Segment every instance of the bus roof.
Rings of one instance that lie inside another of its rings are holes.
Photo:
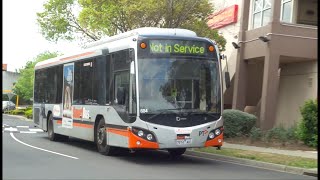
[[[185,29],[173,28],[165,28],[147,27],[142,27],[144,28],[140,28],[136,29],[123,33],[113,36],[97,41],[91,43],[85,46],[88,48],[100,45],[106,43],[114,41],[120,39],[136,35],[147,36],[153,35],[166,36],[171,36],[190,37],[197,37],[197,34],[193,31]]]
[[[140,28],[136,29],[123,33],[90,43],[83,49],[77,52],[71,53],[58,57],[50,59],[40,62],[35,65],[35,69],[39,69],[51,66],[65,63],[73,61],[80,59],[94,57],[102,54],[102,46],[109,43],[134,36],[151,36],[155,35],[162,36],[166,36],[189,37],[198,37],[196,33],[193,31],[185,29],[173,28],[166,28],[146,27],[142,27],[144,28]]]

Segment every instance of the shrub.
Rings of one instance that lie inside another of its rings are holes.
[[[228,109],[223,112],[224,124],[224,133],[225,137],[229,137],[244,136],[250,135],[249,134],[252,128],[255,124],[257,120],[257,118],[253,115],[237,110],[232,109]]]
[[[23,115],[24,114],[24,110],[15,109],[15,110],[10,111],[9,114],[16,115]]]
[[[254,127],[253,127],[250,132],[250,137],[252,141],[260,140],[262,138],[263,134],[260,128]]]
[[[266,141],[269,142],[272,140],[277,140],[281,141],[284,146],[286,141],[287,143],[288,138],[287,134],[288,136],[287,130],[282,127],[276,127],[271,129],[266,132],[265,137]]]
[[[29,111],[27,110],[32,110],[34,108],[32,106],[29,106],[24,110]]]
[[[24,114],[28,119],[32,119],[33,115],[33,113],[32,109],[27,109],[29,110],[26,110]]]
[[[287,129],[286,133],[287,139],[293,141],[297,141],[298,139],[296,131],[297,133],[297,126],[295,125],[296,126],[292,126],[292,127]]]
[[[300,123],[298,125],[297,134],[300,140],[304,142],[307,145],[313,147],[318,147],[318,142],[317,144],[318,138],[318,116],[317,101],[315,100],[309,100],[305,102],[305,104],[300,108],[301,116],[302,114],[302,119]]]

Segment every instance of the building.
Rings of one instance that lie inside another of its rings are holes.
[[[222,12],[226,9],[237,4],[238,8],[237,20],[217,28],[227,40],[226,52],[222,52],[228,57],[228,67],[229,68],[232,86],[224,92],[225,98],[225,103],[231,105],[233,109],[237,109],[255,114],[260,119],[257,123],[260,128],[265,130],[277,126],[290,127],[294,125],[301,119],[300,108],[307,99],[317,99],[317,66],[318,62],[317,57],[318,4],[318,0],[236,0],[232,1],[224,0],[214,0],[210,1],[215,5],[215,12]],[[233,13],[225,13],[227,17]],[[220,21],[222,22],[223,18],[219,17]],[[208,24],[210,27],[210,18]]]
[[[2,90],[3,94],[7,94],[9,97],[9,98],[13,96],[13,94],[12,90],[15,82],[17,82],[19,75],[19,73],[7,71],[7,64],[2,64]]]

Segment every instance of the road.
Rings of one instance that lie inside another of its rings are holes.
[[[20,118],[4,115],[3,116],[3,179],[185,179],[266,179],[316,179],[316,177],[298,175],[246,166],[185,155],[178,159],[171,159],[166,151],[148,151],[132,153],[123,153],[120,155],[112,157],[102,155],[97,152],[94,144],[92,143],[73,138],[66,142],[53,142],[49,141],[45,132],[41,132],[33,126],[33,122],[22,120]]]

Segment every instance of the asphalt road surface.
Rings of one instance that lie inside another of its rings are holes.
[[[132,153],[124,152],[120,155],[112,157],[100,155],[97,151],[93,143],[73,138],[65,142],[51,142],[47,137],[47,133],[42,131],[35,127],[32,121],[28,121],[15,117],[3,115],[3,144],[3,149],[2,153],[3,159],[3,179],[182,179],[186,180],[191,179],[281,179],[316,179],[316,177],[306,176],[287,173],[246,166],[185,155],[177,159],[172,159],[166,151],[148,151]]]

